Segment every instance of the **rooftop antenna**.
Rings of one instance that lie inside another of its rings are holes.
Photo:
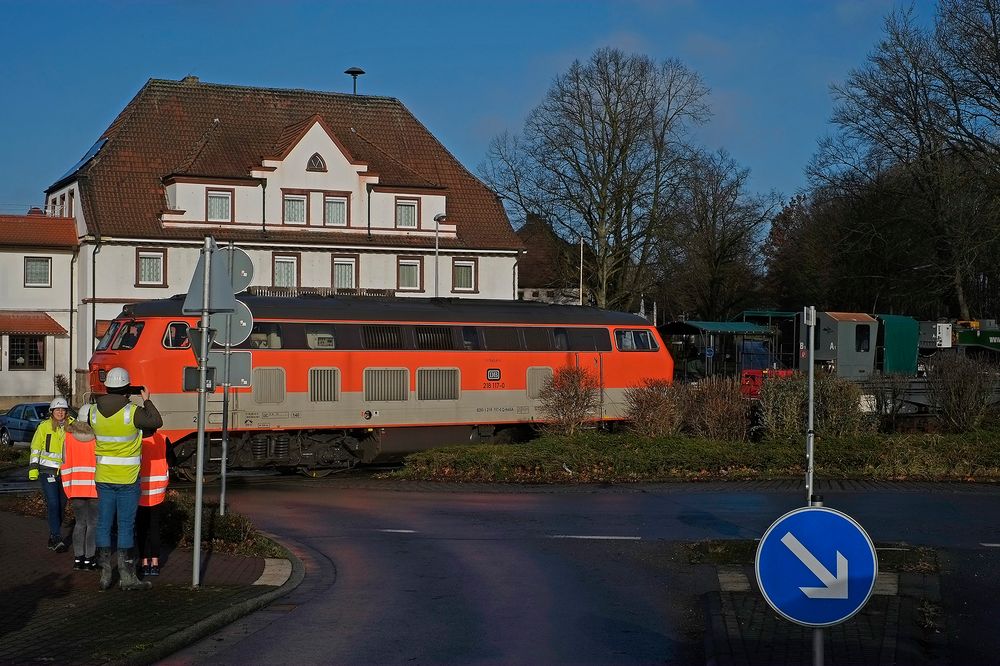
[[[366,74],[364,70],[358,67],[351,67],[344,72],[352,77],[353,81],[353,94],[356,95],[357,93],[357,80],[358,76]]]

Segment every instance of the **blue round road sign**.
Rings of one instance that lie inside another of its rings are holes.
[[[804,507],[785,514],[772,524],[764,534],[758,547],[755,566],[758,584],[767,602],[778,614],[797,624],[813,627],[823,627],[840,623],[857,613],[870,598],[878,570],[877,557],[873,543],[863,528],[847,514],[825,507]]]

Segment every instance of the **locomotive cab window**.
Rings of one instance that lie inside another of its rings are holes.
[[[267,349],[282,349],[281,325],[271,322],[255,323],[248,340],[250,348]]]
[[[477,350],[481,349],[479,334],[477,328],[472,326],[466,326],[462,328],[463,345],[466,350]]]
[[[649,330],[642,329],[628,330],[619,329],[615,331],[615,339],[619,351],[647,351],[659,349],[658,348]]]
[[[306,341],[306,346],[310,349],[336,349],[336,338],[333,324],[305,324],[304,330]]]
[[[142,333],[144,326],[144,322],[129,321],[123,324],[118,335],[111,345],[111,349],[116,350],[126,350],[133,349],[137,343]]]
[[[861,353],[866,353],[870,351],[870,328],[868,324],[858,324],[855,329],[855,344],[856,352]]]
[[[96,347],[96,351],[103,351],[109,348],[110,345],[121,325],[120,322],[115,321],[111,323]]]
[[[162,343],[164,348],[173,349],[185,349],[189,348],[191,344],[188,332],[189,325],[185,322],[170,322],[166,328]]]

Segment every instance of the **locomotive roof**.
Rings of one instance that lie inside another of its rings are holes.
[[[554,304],[532,301],[507,301],[482,299],[378,298],[355,296],[303,296],[289,297],[255,296],[243,293],[236,298],[247,305],[255,319],[336,320],[392,322],[397,321],[608,325],[649,326],[649,322],[638,315],[583,306]],[[176,295],[170,298],[147,301],[124,306],[122,316],[191,317],[181,313],[185,295]]]

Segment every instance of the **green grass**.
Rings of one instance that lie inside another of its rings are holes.
[[[0,471],[18,467],[27,467],[30,455],[30,449],[26,447],[24,448],[18,448],[11,446],[6,447],[0,447]]]
[[[611,435],[591,432],[572,438],[547,435],[525,443],[498,445],[460,445],[408,455],[404,467],[386,475],[390,478],[441,481],[526,483],[601,483],[773,479],[803,476],[805,464],[804,441],[741,443],[697,439],[681,436],[663,439],[646,439],[627,434]],[[876,435],[839,439],[817,439],[815,444],[816,476],[825,479],[976,481],[1000,481],[1000,432],[984,431],[961,435]]]

